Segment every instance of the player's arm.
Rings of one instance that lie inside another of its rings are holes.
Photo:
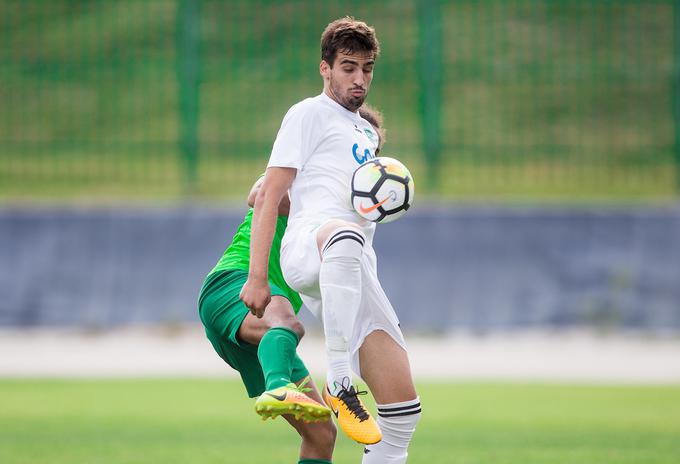
[[[269,167],[266,172],[264,179],[256,195],[251,230],[250,263],[248,278],[240,294],[241,299],[254,315],[259,318],[263,316],[265,309],[271,298],[270,290],[268,282],[268,268],[269,256],[275,231],[279,206],[296,176],[297,170],[293,168]]]
[[[257,196],[264,180],[264,174],[254,183],[249,193],[247,203],[249,207],[254,207]],[[288,216],[290,208],[290,200],[288,194],[287,194],[282,197],[278,210],[278,216]]]

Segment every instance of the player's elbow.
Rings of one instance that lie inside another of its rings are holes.
[[[251,208],[255,206],[255,203],[259,189],[253,189],[250,193],[247,199],[247,203],[250,208],[251,206]]]
[[[256,193],[252,207],[259,211],[267,211],[278,216],[287,216],[288,214],[289,207],[281,207],[281,200],[282,196],[278,192],[262,188]]]
[[[253,206],[255,208],[261,208],[267,203],[272,201],[273,196],[273,192],[269,189],[263,186],[250,193],[252,194]]]
[[[263,181],[263,177],[260,177],[252,186],[248,196],[247,201],[248,206],[252,208],[254,206],[257,195],[262,185]]]
[[[271,209],[277,210],[283,198],[287,193],[295,177],[297,171],[292,168],[268,168],[267,172],[257,193],[254,203],[256,209],[264,207]]]

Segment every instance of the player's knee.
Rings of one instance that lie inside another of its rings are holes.
[[[303,325],[297,318],[293,318],[290,322],[289,320],[290,325],[289,328],[294,332],[295,332],[298,337],[299,341],[303,338],[305,334],[305,330]]]
[[[267,330],[277,327],[283,327],[292,331],[296,334],[299,340],[303,338],[305,331],[303,324],[294,316],[280,318],[274,321],[267,325]]]
[[[322,261],[331,258],[343,257],[356,259],[360,259],[363,253],[366,237],[361,231],[353,227],[346,226],[337,228],[330,233],[328,237],[322,245],[321,249]]]
[[[297,318],[289,301],[285,298],[277,295],[272,297],[272,301],[268,307],[264,318],[258,320],[258,324],[261,324],[264,333],[273,328],[282,327],[293,331],[300,340],[305,334],[304,326]]]

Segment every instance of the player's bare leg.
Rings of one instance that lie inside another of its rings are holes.
[[[296,357],[296,347],[304,333],[304,328],[297,319],[288,300],[279,296],[273,296],[262,318],[257,318],[248,312],[239,329],[238,335],[241,340],[258,346],[258,355],[265,379],[266,390],[255,403],[255,409],[264,419],[284,414],[290,414],[308,421],[329,420],[330,412],[321,402],[313,400],[291,382],[291,374]]]
[[[295,333],[300,341],[305,333],[304,327],[295,315],[289,301],[285,298],[274,294],[262,318],[258,318],[251,313],[247,314],[240,327],[238,333],[239,338],[248,343],[255,345],[259,345],[266,332],[275,327],[283,327],[287,328]]]
[[[327,405],[333,410],[343,431],[351,438],[363,444],[376,443],[381,439],[380,430],[375,421],[364,407],[352,382],[349,346],[361,300],[362,277],[361,260],[363,255],[366,238],[360,228],[353,224],[339,220],[333,220],[319,227],[316,238],[321,260],[319,275],[319,287],[321,292],[323,321],[328,369],[326,386],[323,393],[323,397]]]
[[[416,425],[421,415],[421,406],[413,382],[407,353],[390,335],[378,329],[367,336],[359,351],[360,370],[375,399],[378,410],[378,423],[382,432],[382,441],[377,444],[366,447],[363,464],[400,464],[405,463],[408,455],[407,450]]]
[[[335,443],[336,435],[336,429],[332,421],[310,423],[295,419],[293,416],[287,415],[282,416],[294,427],[302,439],[300,450],[300,459],[314,459],[318,460],[331,461]],[[322,398],[313,382],[309,382],[305,386],[311,389],[306,394],[315,401],[322,402]],[[296,383],[299,385],[304,381],[300,381]]]
[[[407,352],[387,333],[381,330],[377,330],[370,333],[365,339],[359,351],[359,358],[362,377],[368,385],[376,401],[381,404],[408,401],[416,398],[417,394],[412,378]]]

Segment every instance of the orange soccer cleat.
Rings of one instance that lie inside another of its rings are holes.
[[[324,400],[336,417],[341,428],[349,437],[358,442],[364,444],[375,444],[381,440],[382,435],[379,427],[373,418],[366,409],[358,396],[359,395],[368,393],[365,391],[356,391],[354,387],[349,385],[349,380],[347,377],[341,386],[337,396],[332,395],[327,384],[322,394]]]

